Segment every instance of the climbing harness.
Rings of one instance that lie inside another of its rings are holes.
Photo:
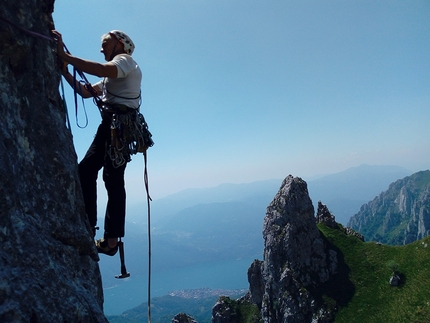
[[[113,163],[114,167],[119,167],[131,160],[131,155],[139,153],[144,153],[148,148],[153,146],[152,134],[149,131],[148,126],[143,115],[139,111],[141,103],[141,91],[137,97],[131,98],[117,95],[109,91],[106,85],[106,78],[102,81],[103,90],[112,96],[125,100],[139,100],[137,109],[131,108],[125,105],[117,104],[112,105],[106,102],[98,101],[98,106],[102,117],[111,117],[111,141],[109,149],[109,156]]]
[[[137,110],[129,108],[121,112],[117,107],[111,116],[111,140],[108,153],[114,167],[120,167],[131,160],[131,155],[139,153],[144,153],[148,148],[153,146],[152,134],[148,131],[148,126],[143,115]],[[102,115],[107,113],[102,110]],[[112,108],[116,108],[115,104]],[[102,109],[106,109],[105,105]]]

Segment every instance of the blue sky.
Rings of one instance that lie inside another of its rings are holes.
[[[156,145],[148,151],[148,166],[151,196],[157,199],[186,188],[211,187],[223,183],[241,183],[274,178],[282,179],[290,174],[306,179],[317,174],[334,173],[362,164],[403,166],[413,171],[428,169],[430,162],[430,1],[304,0],[289,1],[273,0],[128,0],[79,1],[57,0],[53,16],[56,27],[63,35],[64,42],[72,53],[83,58],[103,62],[103,55],[99,52],[101,35],[113,29],[123,30],[135,41],[136,49],[133,56],[143,71],[142,93],[143,101],[141,109],[147,120]],[[80,161],[89,145],[100,121],[97,109],[89,99],[85,104],[90,124],[83,130],[76,127],[72,93],[68,88],[66,93],[76,150]],[[137,154],[127,168],[127,185],[128,203],[134,203],[144,196],[142,180],[143,157]],[[80,124],[85,122],[81,103],[79,114]],[[89,77],[92,82],[98,79]]]

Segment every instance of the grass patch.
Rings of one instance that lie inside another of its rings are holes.
[[[401,322],[416,323],[430,322],[430,237],[404,246],[390,246],[369,242],[365,243],[352,236],[346,236],[341,229],[332,229],[322,225],[318,225],[320,230],[331,244],[337,247],[340,252],[342,261],[340,265],[341,270],[347,269],[348,275],[347,281],[353,285],[351,293],[344,294],[351,298],[342,304],[337,299],[338,309],[335,320],[336,323],[348,322],[385,323],[397,323]],[[401,278],[400,286],[391,286],[389,280],[395,270]],[[335,280],[332,285],[337,289],[342,287],[335,284],[340,282]],[[333,299],[332,295],[325,296]]]
[[[257,306],[247,301],[241,300],[233,300],[228,297],[221,297],[221,298],[231,311],[231,317],[230,321],[240,323],[262,323],[261,314]]]

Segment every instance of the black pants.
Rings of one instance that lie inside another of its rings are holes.
[[[104,237],[109,238],[124,237],[125,227],[126,194],[125,189],[124,172],[125,174],[126,163],[118,168],[113,167],[113,164],[107,152],[110,142],[110,132],[111,120],[108,118],[104,118],[98,129],[95,137],[84,158],[79,164],[79,171],[86,212],[91,226],[95,227],[97,223],[97,179],[99,170],[103,167],[103,178],[107,192],[108,199],[105,217],[104,230]]]

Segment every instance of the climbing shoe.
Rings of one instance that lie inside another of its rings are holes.
[[[110,256],[114,256],[117,253],[118,249],[118,243],[114,248],[110,248],[108,244],[108,241],[102,238],[98,240],[95,240],[95,242],[97,249],[98,253],[102,253]]]

